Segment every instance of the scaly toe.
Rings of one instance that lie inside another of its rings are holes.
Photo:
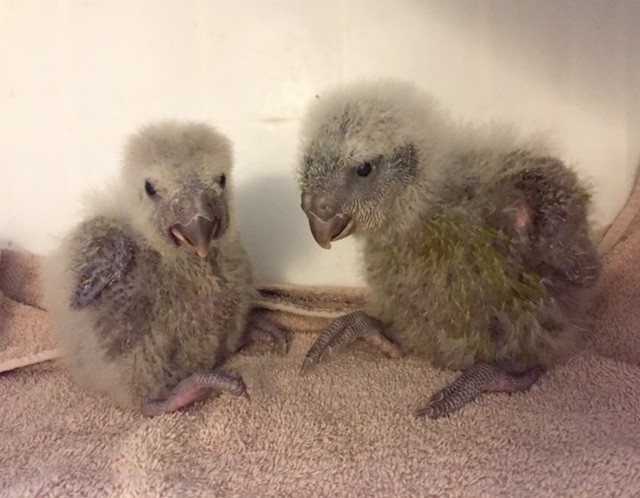
[[[426,417],[431,419],[435,419],[447,416],[450,414],[448,403],[446,401],[446,394],[442,391],[438,391],[429,399],[425,405],[415,410],[414,415],[419,418]]]
[[[309,358],[305,358],[305,359],[300,369],[299,374],[301,376],[305,376],[312,370],[316,363],[317,362]]]

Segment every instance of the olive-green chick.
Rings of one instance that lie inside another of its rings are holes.
[[[571,317],[586,303],[587,291],[599,277],[600,263],[590,235],[587,217],[590,194],[573,171],[534,140],[520,139],[505,126],[490,125],[474,127],[454,121],[431,96],[408,84],[387,81],[355,83],[323,94],[310,106],[303,124],[299,177],[303,208],[317,244],[329,250],[332,242],[353,234],[360,240],[362,263],[372,299],[369,308],[338,318],[323,332],[306,357],[302,372],[309,370],[326,352],[340,349],[357,338],[364,338],[395,358],[404,353],[419,355],[440,368],[463,370],[458,380],[435,394],[415,413],[435,418],[451,414],[485,391],[524,391],[534,384],[542,372],[576,351],[583,328]]]

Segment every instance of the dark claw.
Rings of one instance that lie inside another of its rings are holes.
[[[340,351],[361,337],[380,349],[389,356],[395,358],[401,356],[401,352],[397,345],[388,340],[383,334],[385,327],[380,321],[368,315],[363,311],[355,311],[335,319],[321,334],[309,350],[301,367],[300,374],[305,375],[324,355],[333,351]]]
[[[258,341],[268,343],[282,355],[286,355],[288,353],[290,341],[290,335],[289,331],[274,320],[270,318],[268,312],[262,312],[257,310],[253,310],[245,332],[246,338],[246,342],[251,342]]]
[[[306,356],[301,367],[300,371],[300,375],[304,376],[305,375],[306,375],[315,364],[316,362],[307,357]]]
[[[158,399],[147,402],[142,408],[142,414],[147,417],[173,412],[206,398],[215,392],[227,392],[234,395],[249,398],[246,386],[240,374],[233,370],[220,368],[210,372],[198,372],[179,382],[166,399]]]
[[[518,392],[525,391],[532,386],[543,372],[542,368],[537,367],[518,373],[512,373],[499,366],[494,366],[484,363],[479,363],[467,368],[453,383],[432,395],[424,406],[419,408],[414,412],[417,417],[428,417],[434,419],[448,416],[457,411],[473,400],[483,392]]]

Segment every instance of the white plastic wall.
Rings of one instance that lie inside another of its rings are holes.
[[[75,224],[83,193],[117,174],[124,137],[145,122],[159,118],[202,119],[212,123],[235,143],[236,168],[234,182],[239,220],[260,281],[346,285],[361,284],[354,240],[340,241],[328,253],[314,244],[301,209],[294,176],[300,116],[307,101],[332,84],[357,78],[391,77],[412,80],[434,93],[462,119],[508,119],[527,130],[550,131],[568,159],[596,185],[596,224],[603,226],[612,220],[630,191],[640,156],[640,1],[480,0],[407,1],[393,0],[170,0],[87,0],[49,1],[0,0],[0,238],[36,252],[47,252],[60,234]]]

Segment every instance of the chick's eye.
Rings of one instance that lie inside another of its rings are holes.
[[[156,190],[152,183],[147,180],[146,182],[145,180],[145,191],[149,197],[152,197],[156,195]]]
[[[365,177],[369,175],[372,171],[372,166],[370,162],[366,161],[359,165],[356,169],[356,174],[360,177]]]
[[[217,180],[219,184],[222,188],[224,188],[226,183],[226,176],[223,174],[219,176]]]

